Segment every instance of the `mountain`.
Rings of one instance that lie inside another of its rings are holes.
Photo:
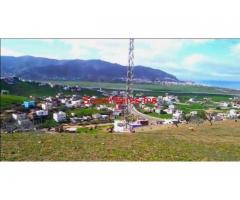
[[[127,67],[119,64],[113,63],[108,62],[100,60],[81,60],[77,59],[69,60],[60,60],[29,56],[14,57],[12,56],[1,56],[1,76],[5,76],[14,75],[25,79],[38,80],[71,80],[94,81],[105,81],[112,82],[125,81],[126,77]],[[167,81],[177,82],[179,81],[176,77],[161,70],[143,66],[134,66],[134,80],[140,82]]]

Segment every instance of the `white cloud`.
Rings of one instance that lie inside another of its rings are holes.
[[[236,55],[240,56],[240,43],[238,44],[237,44],[231,47],[231,52],[235,55]]]
[[[8,56],[22,56],[23,54],[19,52],[6,48],[3,48],[2,46],[1,51],[1,55]]]
[[[127,65],[128,60],[128,56],[129,40],[127,39],[62,39],[61,41],[70,46],[69,57],[73,58],[86,59],[100,59],[105,60],[111,62]],[[183,44],[183,40],[167,39],[135,39],[135,63],[139,65],[147,65],[151,64],[153,60],[157,57],[163,59],[167,57],[175,52],[181,48]]]
[[[100,59],[124,65],[127,65],[128,59],[128,47],[129,39],[61,39],[60,41],[66,44],[70,47],[68,58],[91,59]],[[210,39],[135,39],[135,48],[134,52],[135,56],[135,65],[144,65],[157,68],[160,67],[165,63],[172,63],[176,62],[177,52],[181,50],[185,45],[198,44],[202,44],[211,41]],[[189,61],[186,60],[186,63],[191,64],[193,58],[189,58]],[[174,68],[177,64],[173,64],[168,66]]]
[[[2,47],[1,50],[1,55],[6,56],[14,56],[16,57],[30,55],[22,52],[20,52],[6,48]],[[31,55],[30,53],[31,56],[42,57],[56,59],[60,59],[59,57],[55,56],[49,56],[51,55],[40,53],[42,54],[37,53],[37,54],[32,53]]]
[[[127,64],[128,48],[128,40],[118,39],[62,39],[61,41],[70,46],[69,56],[73,58],[86,59],[100,59],[105,60],[111,62],[118,63],[126,65]]]
[[[202,54],[193,54],[189,56],[185,58],[184,57],[183,64],[184,65],[189,66],[193,66],[202,62],[204,62],[208,61],[208,60],[207,56],[206,56]]]

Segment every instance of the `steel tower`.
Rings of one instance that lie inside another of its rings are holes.
[[[132,84],[133,76],[134,60],[134,39],[132,38],[130,38],[129,45],[129,49],[128,62],[127,73],[126,86],[126,90],[127,106],[127,114],[128,116],[131,112],[131,104],[129,100],[133,97],[133,93]]]

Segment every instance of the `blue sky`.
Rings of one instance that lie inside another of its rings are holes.
[[[135,39],[135,65],[142,65],[163,70],[176,75],[179,79],[186,80],[191,80],[195,81],[199,80],[238,81],[240,80],[240,39]],[[128,47],[128,39],[2,39],[1,48],[2,55],[8,55],[17,56],[28,55],[52,58],[61,59],[100,59],[119,64],[127,65]]]

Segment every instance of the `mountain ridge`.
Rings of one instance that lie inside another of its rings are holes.
[[[83,60],[79,59],[54,59],[42,57],[26,56],[15,57],[13,56],[1,56],[1,76],[13,75],[18,76],[25,79],[38,80],[70,80],[93,81],[109,81],[118,82],[125,81],[127,69],[126,66],[98,59]],[[162,70],[140,65],[134,66],[134,81],[143,82],[154,82],[159,81],[180,82],[177,77]]]

